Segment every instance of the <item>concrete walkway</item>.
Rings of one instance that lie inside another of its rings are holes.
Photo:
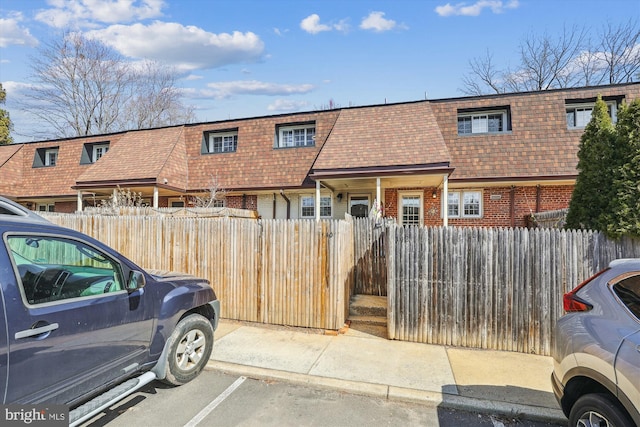
[[[554,398],[550,383],[550,377],[553,367],[552,359],[548,357],[509,352],[457,348],[389,340],[350,329],[343,334],[327,335],[323,331],[269,326],[228,321],[223,319],[219,325],[212,355],[207,367],[238,375],[334,389],[352,393],[402,401],[426,403],[458,409],[486,412],[565,424],[567,421]]]

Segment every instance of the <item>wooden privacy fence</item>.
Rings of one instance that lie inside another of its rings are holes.
[[[598,233],[549,229],[502,229],[401,227],[393,225],[387,227],[388,301],[388,331],[391,339],[549,355],[553,329],[556,319],[562,315],[562,295],[605,266],[613,259],[624,257],[640,257],[640,241],[628,239],[612,242]]]
[[[150,216],[119,216],[43,214],[50,221],[91,235],[117,250],[142,267],[152,269],[180,271],[209,279],[221,303],[222,317],[246,321],[337,330],[344,325],[352,282],[351,268],[353,256],[352,225],[346,221],[300,221],[192,218]]]

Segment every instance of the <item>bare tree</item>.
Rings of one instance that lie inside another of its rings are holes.
[[[606,76],[611,84],[615,83],[632,82],[634,77],[640,69],[640,30],[637,25],[637,21],[630,20],[628,23],[619,25],[617,27],[613,26],[609,23],[603,26],[599,48],[602,53],[602,59],[606,65]]]
[[[37,56],[31,57],[32,85],[21,103],[22,109],[31,114],[43,123],[49,125],[49,129],[44,127],[38,136],[68,137],[100,134],[126,130],[180,123],[187,117],[192,117],[192,111],[180,104],[179,93],[174,87],[175,74],[155,63],[148,62],[144,73],[137,70],[119,54],[99,41],[85,38],[82,34],[67,32],[61,38],[43,46]]]
[[[475,58],[468,62],[471,69],[471,75],[463,76],[463,81],[464,87],[461,91],[468,95],[478,95],[485,94],[487,89],[492,93],[502,93],[504,90],[504,80],[501,72],[496,69],[493,60],[493,56],[488,49],[484,58]]]
[[[218,181],[216,177],[212,175],[209,182],[207,190],[201,195],[191,197],[190,201],[193,206],[203,208],[209,208],[214,207],[215,201],[223,199],[226,192],[223,188],[221,188]]]
[[[180,100],[180,93],[176,86],[176,72],[172,69],[152,61],[143,61],[134,71],[134,82],[133,95],[127,106],[128,113],[124,115],[129,122],[123,127],[127,128],[140,129],[180,123],[187,123],[195,121],[195,116],[191,107],[185,107]]]
[[[490,93],[548,90],[548,89],[595,85],[605,82],[610,84],[628,82],[640,78],[640,33],[636,21],[630,21],[626,24],[617,26],[605,25],[598,34],[599,39],[593,43],[589,38],[587,29],[575,27],[569,29],[565,27],[559,36],[552,37],[545,33],[541,36],[530,33],[521,41],[519,48],[519,62],[515,68],[502,70],[495,66],[490,51],[483,57],[474,58],[469,62],[470,72],[463,77],[463,87],[460,92],[471,95],[482,95]]]

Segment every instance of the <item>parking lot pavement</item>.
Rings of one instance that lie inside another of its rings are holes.
[[[208,367],[222,371],[254,378],[281,380],[297,384],[319,386],[353,393],[411,402],[424,402],[472,411],[490,410],[496,413],[517,414],[529,419],[567,423],[554,398],[549,379],[553,366],[552,359],[548,357],[509,352],[457,348],[389,340],[351,330],[339,335],[324,335],[321,331],[247,324],[223,320],[216,334],[216,341]]]

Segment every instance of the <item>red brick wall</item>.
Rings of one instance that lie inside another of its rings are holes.
[[[256,210],[257,212],[257,195],[249,195],[245,196],[225,196],[225,206],[229,208],[241,209]]]
[[[70,202],[71,201],[67,202],[56,202],[55,201],[54,212],[63,213],[72,213],[76,212],[77,208],[77,203],[76,201]]]
[[[483,197],[482,218],[449,218],[448,222],[450,226],[507,227],[512,227],[511,212],[511,187],[492,187],[483,189],[473,189],[482,191]],[[398,192],[407,191],[423,191],[423,199],[424,224],[428,226],[442,226],[441,198],[442,194],[441,190],[436,190],[437,196],[434,200],[432,193],[435,188],[416,189],[385,189],[384,217],[398,218]],[[514,187],[514,226],[519,227],[526,227],[526,216],[536,212],[537,187],[527,186],[529,187]],[[540,186],[539,212],[567,208],[570,202],[573,186]],[[490,200],[493,194],[495,200]]]

